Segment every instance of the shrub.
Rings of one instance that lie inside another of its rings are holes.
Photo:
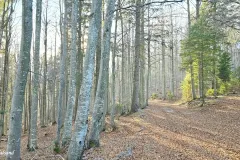
[[[206,96],[214,96],[214,89],[208,89],[206,93]]]
[[[173,100],[174,96],[172,92],[170,91],[167,92],[167,97],[169,100]]]
[[[124,105],[120,103],[116,103],[116,109],[118,114],[123,115],[124,112],[123,111]]]
[[[226,83],[222,82],[220,85],[220,87],[218,93],[222,95],[226,94],[228,91],[228,87],[229,89],[228,84],[229,83],[224,82]]]
[[[158,94],[156,93],[152,93],[151,98],[152,100],[153,98],[153,100],[158,98]]]
[[[182,100],[185,101],[190,101],[192,99],[191,86],[191,78],[190,73],[187,73],[183,81],[182,82],[181,86],[182,92]]]

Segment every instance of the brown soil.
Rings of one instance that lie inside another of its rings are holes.
[[[107,125],[107,131],[101,134],[101,147],[88,150],[84,152],[84,159],[99,160],[122,159],[131,160],[129,159],[144,160],[179,160],[226,160],[230,159],[235,160],[240,160],[240,97],[223,97],[216,99],[210,99],[204,107],[190,107],[174,103],[157,100],[151,101],[149,107],[134,114],[129,116],[119,118],[116,122],[118,129],[112,133]],[[26,149],[27,136],[25,134],[22,139],[22,159],[64,159],[64,152],[60,155],[55,155],[53,152],[53,141],[55,137],[56,126],[52,126],[45,128],[41,128],[39,132],[39,149],[35,152],[28,152]],[[2,141],[0,149],[1,151],[5,151],[6,142]],[[0,158],[4,159],[1,155]]]

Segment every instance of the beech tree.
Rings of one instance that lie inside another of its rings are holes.
[[[29,148],[30,150],[34,150],[37,149],[37,126],[38,108],[38,99],[39,81],[39,70],[40,64],[39,60],[40,44],[41,25],[41,21],[42,5],[42,0],[37,0],[36,7],[36,19],[35,38],[35,47],[33,59],[33,64],[34,64],[33,68],[33,72],[32,85],[33,83],[32,92],[32,98],[31,115],[30,124],[31,122],[30,129],[30,144]]]
[[[84,64],[83,75],[82,83],[79,96],[77,112],[74,128],[74,131],[71,140],[67,155],[68,159],[81,159],[83,154],[85,141],[87,133],[88,125],[88,116],[90,101],[90,93],[92,86],[93,79],[94,65],[94,58],[96,50],[98,36],[98,32],[100,27],[101,15],[102,1],[100,0],[99,1],[93,0],[92,3],[90,20],[88,36],[88,40],[85,60]]]
[[[69,82],[70,82],[68,90],[68,94],[67,109],[65,117],[64,126],[64,130],[63,134],[62,143],[63,146],[67,144],[71,138],[72,121],[73,113],[73,107],[75,103],[76,95],[75,96],[76,80],[76,51],[77,53],[76,42],[77,38],[76,36],[77,30],[76,25],[77,27],[77,13],[78,1],[76,0],[74,0],[72,4],[72,27],[71,29],[72,33],[71,50],[70,69],[70,73]]]
[[[21,130],[22,114],[24,99],[25,88],[27,80],[27,76],[29,71],[30,53],[31,44],[32,38],[32,0],[22,0],[22,29],[21,48],[19,58],[18,66],[15,81],[12,101],[10,118],[9,133],[8,138],[7,151],[10,153],[15,153],[13,154],[7,154],[7,159],[20,159],[21,136]]]
[[[140,12],[141,0],[136,0],[136,19],[135,26],[136,24],[135,33],[135,57],[134,68],[133,85],[132,101],[131,104],[131,112],[136,112],[139,108],[139,87],[140,85],[139,80],[140,64],[139,59],[140,61],[140,47],[141,49],[140,40],[140,20],[141,16]]]
[[[103,36],[102,47],[101,51],[102,51],[101,55],[100,72],[98,83],[97,91],[94,106],[92,118],[92,123],[90,132],[89,137],[89,143],[91,146],[99,146],[99,137],[101,130],[101,122],[105,119],[104,114],[104,102],[105,92],[108,91],[107,83],[109,76],[109,65],[110,47],[111,31],[112,21],[113,17],[115,0],[108,0],[107,5],[106,18],[104,23],[103,32]]]

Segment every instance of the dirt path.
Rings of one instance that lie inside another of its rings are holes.
[[[90,150],[85,152],[86,159],[124,159],[151,160],[155,159],[164,160],[174,160],[178,159],[187,160],[199,160],[203,159],[208,160],[220,160],[231,159],[236,160],[240,159],[240,98],[233,98],[220,98],[216,100],[212,100],[208,107],[189,109],[184,106],[180,106],[167,102],[157,100],[150,102],[150,106],[136,114],[126,117],[120,117],[117,123],[119,128],[116,132],[106,133],[102,133],[101,146],[102,147]]]
[[[108,131],[109,127],[107,127],[107,130],[101,134],[101,147],[88,150],[84,152],[84,159],[91,160],[115,160],[119,159],[134,160],[216,160],[240,160],[240,97],[226,97],[210,101],[207,107],[189,109],[185,106],[180,106],[176,104],[168,102],[164,102],[159,100],[151,101],[149,107],[134,114],[129,116],[119,118],[116,122],[118,129],[113,132]],[[35,152],[28,152],[26,148],[27,144],[27,135],[22,135],[22,148],[21,155],[23,160],[33,159],[44,160],[44,159],[51,160],[64,159],[66,152],[61,153],[61,155],[54,155],[53,150],[53,142],[55,138],[56,126],[52,126],[45,128],[40,128],[38,142],[39,149]],[[0,151],[6,151],[6,141],[2,141],[0,145]],[[4,159],[4,155],[0,155],[0,159]]]

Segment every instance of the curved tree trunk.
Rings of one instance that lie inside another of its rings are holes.
[[[102,49],[100,67],[100,72],[97,89],[96,97],[94,105],[91,128],[89,136],[89,146],[91,147],[95,146],[99,146],[99,137],[101,130],[101,122],[103,121],[104,115],[104,98],[106,94],[106,91],[108,91],[107,86],[107,79],[109,76],[109,63],[110,47],[111,31],[112,21],[113,17],[115,0],[108,0],[107,7],[106,17],[103,30],[103,34]]]
[[[94,65],[94,58],[96,50],[98,36],[98,32],[100,27],[101,15],[102,1],[100,0],[99,1],[93,0],[92,3],[92,7],[91,12],[89,29],[88,40],[86,55],[84,66],[82,83],[79,96],[79,101],[76,118],[74,128],[75,126],[75,128],[70,144],[67,155],[68,160],[72,160],[81,159],[84,149],[84,145],[87,133],[88,127],[88,116],[90,101],[90,97],[92,86],[93,79]]]

